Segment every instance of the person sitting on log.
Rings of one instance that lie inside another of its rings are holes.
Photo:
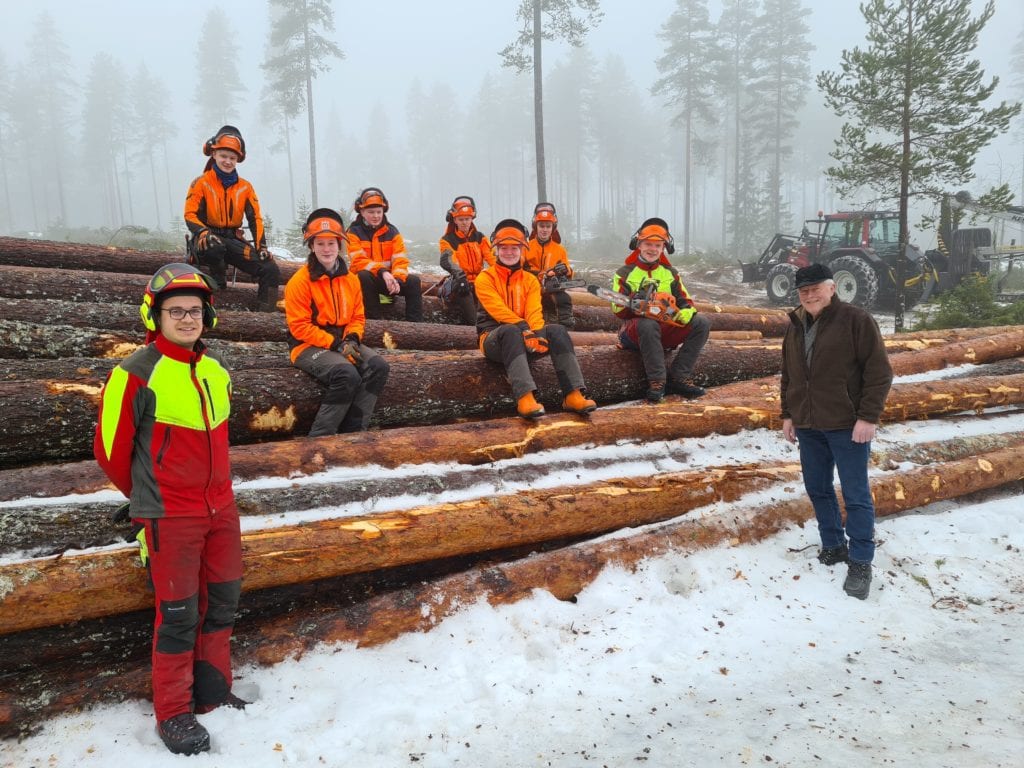
[[[290,357],[293,365],[313,377],[327,388],[309,433],[310,437],[367,430],[376,402],[386,383],[389,372],[389,364],[372,349],[362,344],[365,320],[363,298],[358,277],[349,270],[343,256],[348,241],[340,214],[330,209],[320,208],[310,213],[304,226],[304,241],[309,250],[306,264],[291,277],[285,287],[285,311],[289,331]]]
[[[136,526],[142,559],[149,569],[156,607],[152,653],[153,704],[160,738],[173,754],[195,754],[210,749],[210,734],[194,717],[222,705],[243,709],[247,703],[232,693],[230,640],[240,593],[242,564],[239,516],[233,493],[229,453],[228,426],[232,385],[228,369],[201,342],[202,331],[216,326],[211,279],[188,264],[166,264],[148,283],[140,310],[148,342],[113,369],[102,389],[93,455],[110,480],[130,500],[128,513]]]
[[[449,274],[440,287],[440,297],[445,307],[457,307],[464,325],[472,325],[476,323],[478,304],[476,300],[474,284],[482,269],[494,262],[490,244],[485,236],[477,230],[473,221],[476,216],[476,207],[473,198],[468,196],[458,196],[453,202],[446,214],[447,229],[439,242],[440,264]]]
[[[648,384],[646,399],[653,403],[661,402],[667,394],[678,394],[690,399],[704,395],[706,390],[690,381],[696,361],[709,337],[711,323],[702,315],[698,314],[677,270],[669,262],[666,254],[674,254],[674,243],[666,222],[658,217],[645,220],[632,237],[629,244],[631,251],[623,265],[614,273],[612,291],[631,297],[649,296],[650,300],[633,307],[612,304],[613,311],[623,322],[618,335],[620,348],[640,352]],[[666,370],[666,353],[679,348],[670,367]],[[650,304],[656,306],[657,312],[645,312],[642,307]],[[665,312],[666,306],[674,311]]]
[[[203,154],[209,157],[204,172],[191,183],[185,200],[184,219],[190,233],[189,248],[190,262],[207,268],[220,290],[227,286],[226,266],[231,265],[256,278],[259,285],[254,309],[262,311],[276,311],[277,293],[281,280],[280,269],[267,248],[266,236],[259,202],[252,184],[238,175],[236,165],[246,159],[245,143],[237,127],[225,125],[203,145]],[[254,242],[247,242],[241,229],[244,217]]]
[[[571,330],[575,324],[572,309],[572,300],[568,292],[560,289],[546,290],[545,280],[557,284],[558,280],[571,279],[573,275],[565,247],[561,243],[561,238],[557,228],[558,221],[554,204],[542,202],[535,206],[528,249],[525,255],[524,267],[541,280],[542,290],[542,306],[545,323],[550,324],[557,323]]]
[[[409,272],[409,261],[403,238],[398,229],[387,220],[389,202],[380,188],[371,187],[362,190],[352,206],[357,216],[348,229],[348,248],[352,272],[356,273],[360,281],[366,315],[370,319],[382,318],[381,298],[390,303],[395,295],[405,296],[405,321],[422,322],[423,318],[420,276]]]
[[[598,406],[586,396],[584,379],[568,331],[559,324],[545,325],[541,305],[541,287],[536,277],[522,268],[523,255],[527,247],[528,232],[521,223],[513,219],[505,219],[498,224],[490,238],[496,253],[496,262],[482,271],[476,278],[476,295],[480,305],[477,321],[480,348],[487,359],[503,365],[517,403],[517,412],[523,418],[534,419],[544,415],[545,409],[535,398],[536,387],[527,357],[550,353],[563,395],[562,410],[583,414],[590,413]]]

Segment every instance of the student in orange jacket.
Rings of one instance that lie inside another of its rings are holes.
[[[189,247],[193,262],[205,266],[221,290],[227,286],[226,267],[231,265],[257,278],[258,287],[255,310],[275,311],[278,287],[281,281],[280,269],[267,249],[263,220],[258,199],[251,183],[237,175],[236,165],[246,160],[245,143],[237,127],[225,125],[203,145],[203,152],[209,159],[202,175],[193,180],[186,195],[184,219],[191,236]],[[243,216],[253,239],[252,245],[243,239]]]
[[[285,289],[285,311],[289,331],[290,357],[293,365],[315,378],[327,388],[309,433],[314,436],[367,430],[377,400],[386,383],[389,371],[389,364],[372,349],[362,344],[365,316],[359,279],[348,268],[343,258],[347,242],[341,216],[333,210],[322,208],[310,213],[303,230],[305,243],[310,251],[305,265],[290,278]]]
[[[478,305],[475,296],[474,284],[481,270],[495,261],[490,244],[485,236],[477,230],[473,221],[476,216],[476,207],[473,198],[459,195],[453,202],[446,215],[447,227],[439,242],[440,264],[450,275],[441,287],[440,296],[445,305],[458,307],[464,325],[475,325]]]
[[[241,587],[242,563],[239,515],[233,494],[228,435],[232,388],[230,375],[220,358],[208,351],[199,337],[217,323],[209,279],[190,265],[176,263],[163,266],[150,280],[139,310],[147,332],[146,345],[114,367],[102,391],[94,444],[94,457],[115,486],[131,501],[128,512],[137,528],[143,562],[149,567],[156,607],[152,648],[152,688],[158,735],[172,753],[188,755],[210,750],[210,734],[194,717],[224,705],[243,709],[247,703],[232,693],[230,642]]]
[[[390,297],[400,295],[405,298],[405,320],[415,322],[423,321],[420,276],[409,272],[409,262],[402,234],[386,219],[390,204],[380,188],[370,187],[361,191],[353,206],[357,215],[347,232],[351,271],[357,274],[361,285],[366,316],[371,319],[382,318],[381,296]]]
[[[568,331],[560,324],[544,325],[541,305],[541,289],[537,278],[522,268],[523,254],[527,247],[527,231],[521,223],[508,218],[498,224],[491,238],[496,254],[495,263],[482,271],[475,281],[477,298],[480,305],[477,322],[480,348],[487,359],[503,365],[517,403],[517,412],[522,418],[533,419],[544,415],[545,411],[535,398],[536,387],[527,357],[550,354],[564,397],[561,410],[584,414],[596,409],[596,402],[586,397],[584,381]]]
[[[556,281],[560,279],[571,279],[573,275],[565,247],[561,243],[561,239],[557,226],[558,220],[554,205],[543,201],[535,206],[528,248],[525,255],[524,268],[536,275],[542,286],[542,306],[545,322],[549,324],[556,323],[572,329],[575,323],[572,311],[572,299],[566,290],[546,290],[546,281]]]

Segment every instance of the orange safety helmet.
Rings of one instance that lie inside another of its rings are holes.
[[[533,218],[533,225],[540,221],[547,221],[557,225],[558,221],[555,206],[547,202],[541,202],[535,206]]]
[[[639,242],[643,240],[659,240],[665,243],[667,254],[674,254],[674,240],[669,230],[667,222],[660,218],[649,218],[640,226],[632,236],[628,246],[631,251],[638,248]]]
[[[449,210],[446,215],[446,222],[452,222],[455,217],[465,216],[476,217],[476,207],[474,199],[469,196],[463,195],[455,198],[452,203]]]
[[[362,190],[359,194],[353,205],[354,210],[358,213],[362,211],[363,208],[377,206],[382,206],[385,213],[389,211],[389,204],[387,199],[383,192],[379,188],[373,187],[369,187]]]
[[[168,294],[179,291],[199,294],[203,301],[203,326],[211,330],[217,326],[217,314],[213,306],[213,279],[191,266],[183,263],[172,263],[160,268],[149,281],[140,308],[140,316],[148,332],[155,332],[157,328],[155,313],[159,308],[159,304]]]
[[[235,127],[231,125],[224,125],[219,129],[217,133],[205,142],[203,146],[203,154],[210,157],[215,149],[225,149],[233,151],[239,156],[239,163],[243,162],[246,156],[245,149],[245,143],[239,130]]]
[[[308,246],[313,239],[320,236],[334,236],[343,244],[347,242],[344,225],[341,215],[332,209],[324,208],[319,208],[310,213],[303,228],[304,244]]]
[[[498,246],[504,244],[515,244],[524,248],[528,247],[527,239],[529,234],[524,225],[514,219],[504,219],[497,224],[491,236],[490,241],[493,249],[497,249]]]

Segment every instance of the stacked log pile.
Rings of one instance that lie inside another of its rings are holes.
[[[658,407],[636,402],[645,388],[637,356],[616,349],[609,333],[575,339],[589,390],[604,406],[588,418],[556,413],[561,396],[548,362],[535,364],[541,398],[553,413],[533,424],[509,416],[514,410],[502,373],[472,350],[472,328],[379,321],[368,325],[367,339],[390,352],[392,374],[371,432],[315,439],[303,438],[321,395],[320,387],[287,365],[281,315],[244,311],[252,285],[237,285],[225,291],[221,325],[211,341],[234,367],[233,461],[240,510],[252,520],[244,534],[245,592],[237,635],[239,660],[270,664],[322,641],[384,642],[404,631],[426,630],[467,600],[512,601],[540,587],[568,600],[607,563],[629,564],[658,552],[753,540],[811,517],[793,460],[756,466],[722,465],[588,482],[588,473],[615,461],[584,451],[540,467],[527,457],[542,451],[630,442],[641,461],[668,447],[682,461],[700,437],[744,431],[777,442],[779,339],[714,339],[700,359],[699,380],[713,389],[697,402],[670,398]],[[135,268],[97,277],[88,260],[110,252],[12,256],[11,238],[0,238],[0,295],[9,311],[0,320],[0,507],[0,680],[0,738],[19,734],[54,712],[148,694],[148,640],[152,611],[134,548],[117,544],[122,532],[108,523],[116,498],[90,456],[98,392],[109,369],[138,343],[137,301],[152,269],[140,254]],[[977,367],[966,377],[895,384],[882,419],[890,422],[1019,407],[1024,401],[1024,372],[985,372],[984,365],[1024,354],[1024,327],[903,335],[888,340],[894,369],[900,375],[968,364]],[[880,515],[1022,481],[1019,434],[917,451],[914,470],[900,453],[879,459],[890,469],[872,479]],[[786,321],[781,311],[704,307],[712,317],[746,317],[744,329],[775,336]],[[565,460],[578,462],[578,483],[546,489],[540,478],[564,469]],[[659,524],[632,536],[591,541],[604,532]],[[376,480],[382,468],[406,468],[406,482]],[[577,317],[612,316],[607,307],[579,304]],[[777,501],[755,507],[746,497],[757,488]],[[345,505],[370,507],[364,512],[311,513]],[[429,490],[437,497],[409,509],[408,495],[421,498]],[[691,519],[685,513],[698,508],[722,510]],[[280,516],[307,514],[310,518],[281,525]],[[481,496],[479,487],[514,489]],[[335,479],[338,468],[351,469],[347,480]]]

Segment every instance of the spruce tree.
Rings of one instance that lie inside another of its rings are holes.
[[[906,253],[909,243],[908,210],[911,195],[939,199],[952,188],[958,188],[974,178],[973,164],[979,151],[1009,127],[1011,119],[1020,112],[1020,105],[1003,102],[992,108],[984,108],[999,82],[995,76],[987,82],[979,60],[970,58],[978,44],[978,34],[995,12],[990,0],[977,18],[971,16],[971,0],[869,0],[860,6],[867,25],[867,48],[843,50],[839,72],[823,72],[816,78],[828,105],[846,120],[831,156],[838,163],[827,170],[842,195],[863,188],[874,190],[880,199],[898,199],[901,253]],[[895,329],[901,331],[904,323],[904,262],[897,258]]]
[[[272,88],[282,91],[290,99],[295,99],[297,93],[304,91],[303,101],[308,120],[309,153],[311,180],[311,199],[313,208],[318,207],[318,197],[313,82],[319,74],[329,70],[329,58],[344,59],[344,53],[327,35],[334,32],[334,16],[330,0],[269,0],[271,17],[270,53],[262,65],[268,76]]]
[[[194,89],[193,102],[196,109],[195,124],[200,139],[205,140],[224,124],[237,123],[239,103],[246,89],[240,77],[237,65],[239,48],[232,26],[223,10],[216,8],[207,13],[196,48],[196,81],[199,85]]]
[[[689,256],[693,213],[692,193],[693,181],[693,150],[695,141],[703,137],[710,139],[712,132],[718,121],[714,97],[714,84],[716,65],[722,55],[717,43],[714,25],[711,23],[706,0],[678,0],[676,9],[662,27],[658,35],[666,44],[665,52],[657,61],[657,67],[662,76],[652,87],[653,93],[666,95],[668,104],[675,110],[672,120],[673,125],[681,127],[683,132],[683,192],[682,255]]]

